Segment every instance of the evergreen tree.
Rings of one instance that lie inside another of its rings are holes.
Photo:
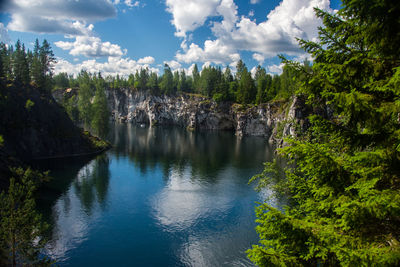
[[[8,51],[6,46],[4,43],[0,42],[0,79],[4,79],[4,81],[7,77],[6,76],[8,65],[7,67],[8,55]]]
[[[284,180],[277,183],[275,187],[287,190],[291,204],[282,211],[266,203],[257,208],[258,224],[257,230],[260,236],[260,243],[248,251],[249,257],[259,266],[279,265],[284,266],[399,266],[400,262],[400,176],[400,136],[399,132],[400,96],[400,69],[399,22],[400,5],[394,1],[372,0],[367,2],[362,0],[343,0],[343,8],[335,15],[316,9],[317,16],[323,19],[324,26],[319,33],[320,43],[301,41],[301,46],[315,58],[311,69],[298,63],[289,63],[303,78],[299,92],[315,110],[326,110],[333,111],[310,116],[311,126],[307,132],[296,137],[287,139],[289,146],[281,150],[280,154],[291,160]],[[269,164],[264,172],[252,180],[259,180],[259,186],[272,186],[276,172],[276,164]]]
[[[246,68],[246,72],[247,70],[246,66],[242,60],[240,59],[237,64],[236,67],[236,72],[235,77],[237,81],[240,81],[241,79],[242,74]]]
[[[255,87],[253,78],[251,77],[251,73],[248,71],[246,67],[244,67],[239,76],[240,78],[238,86],[238,90],[236,95],[237,99],[236,99],[238,103],[245,104],[249,104],[254,102],[255,101],[256,93],[256,89]]]
[[[88,126],[91,124],[92,114],[92,105],[91,101],[93,96],[93,90],[92,88],[90,75],[85,71],[81,71],[81,72],[78,77],[79,84],[78,99],[78,106],[79,114],[80,118],[85,125]]]
[[[167,63],[166,65],[165,63],[164,69],[164,73],[161,80],[160,87],[161,91],[166,94],[172,94],[174,89],[173,80],[173,75],[171,70]]]
[[[180,75],[178,86],[178,92],[188,92],[189,90],[187,82],[186,74],[184,70],[181,71],[179,77]]]
[[[13,67],[14,81],[27,85],[30,81],[29,72],[29,66],[27,60],[24,44],[21,45],[20,40],[18,40],[15,46],[15,50],[13,54]]]
[[[149,77],[149,72],[148,68],[141,68],[139,74],[139,76],[137,80],[137,88],[140,90],[145,90],[147,89],[147,85]]]
[[[193,70],[192,69],[193,84],[193,88],[195,92],[199,92],[199,87],[200,75],[198,69],[197,64],[195,64]]]
[[[149,79],[147,84],[147,88],[149,88],[152,94],[156,95],[159,94],[159,83],[157,74],[152,72],[149,77]]]
[[[67,73],[63,72],[54,76],[53,81],[54,79],[54,87],[57,88],[65,89],[66,88],[69,86],[69,77]]]
[[[179,71],[175,70],[177,71],[173,72],[173,85],[174,91],[175,93],[178,89],[180,78]]]
[[[53,66],[56,61],[52,50],[49,43],[45,39],[40,47],[38,39],[36,39],[34,47],[32,62],[31,73],[32,79],[38,87],[44,90],[50,90],[52,86]]]
[[[18,176],[19,183],[14,177],[10,179],[10,185],[7,193],[3,192],[0,195],[0,226],[0,247],[3,257],[1,260],[2,265],[17,266],[41,266],[50,265],[49,260],[45,258],[39,259],[40,251],[46,243],[44,236],[47,225],[42,222],[41,217],[35,209],[34,192],[36,188],[35,184],[35,180],[44,178],[44,176],[30,170],[14,169],[13,174]]]
[[[92,111],[92,118],[91,122],[92,128],[100,137],[105,137],[108,132],[109,124],[109,120],[110,112],[108,106],[107,99],[105,91],[105,82],[100,75],[96,84],[96,90],[95,95],[93,100]]]
[[[134,87],[135,78],[133,74],[130,74],[128,78],[128,84],[129,88],[133,89]]]
[[[257,93],[255,102],[258,104],[262,103],[265,99],[265,90],[267,86],[267,75],[265,69],[258,65],[256,70],[255,79],[256,86],[257,90]]]

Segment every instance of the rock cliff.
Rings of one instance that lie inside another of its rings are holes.
[[[241,105],[228,103],[217,103],[211,99],[196,95],[190,94],[182,94],[178,96],[154,96],[147,92],[140,92],[122,88],[120,89],[111,89],[107,91],[109,104],[113,119],[118,121],[154,125],[177,125],[191,129],[233,130],[239,136],[249,135],[266,137],[273,143],[283,146],[282,137],[296,134],[295,129],[299,127],[303,129],[307,126],[306,117],[308,111],[303,101],[296,97],[289,103],[272,103],[249,107],[245,107]]]

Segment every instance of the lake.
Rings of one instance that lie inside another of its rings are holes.
[[[53,163],[51,174],[53,179],[45,190],[44,196],[39,202],[39,207],[51,226],[51,237],[46,249],[47,254],[57,260],[59,266],[253,266],[244,252],[258,241],[254,210],[257,201],[262,201],[268,192],[257,193],[252,185],[248,185],[249,178],[263,170],[263,162],[272,160],[273,150],[264,137],[238,137],[230,132],[190,132],[180,128],[143,128],[130,124],[114,124],[108,138],[114,147],[106,153],[88,161]]]

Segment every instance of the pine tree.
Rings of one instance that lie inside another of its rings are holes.
[[[105,91],[105,82],[100,75],[96,85],[96,92],[93,100],[92,111],[92,117],[91,124],[94,131],[101,137],[105,137],[108,131],[109,125],[109,120],[110,112],[108,106],[107,99]]]
[[[195,64],[193,70],[192,69],[193,84],[193,88],[195,92],[199,92],[199,87],[200,75],[198,69],[197,64]]]
[[[159,94],[159,84],[158,77],[156,73],[152,72],[149,77],[149,79],[147,85],[147,86],[150,90],[153,95],[155,95]]]
[[[18,40],[15,46],[15,50],[13,54],[13,68],[12,66],[14,77],[14,81],[21,83],[26,85],[29,84],[30,79],[29,74],[29,67],[26,54],[24,45]]]
[[[251,74],[247,69],[247,67],[245,67],[241,70],[241,74],[237,77],[240,77],[237,94],[236,97],[237,102],[243,104],[249,104],[254,102],[255,101],[256,93],[256,89],[255,87],[253,77],[252,79]]]
[[[259,65],[258,65],[256,70],[255,79],[256,86],[257,90],[257,93],[255,102],[258,104],[262,103],[264,101],[265,97],[265,90],[267,86],[267,77],[266,70]]]
[[[47,225],[42,222],[41,217],[35,209],[34,192],[36,187],[35,182],[36,179],[44,179],[43,175],[30,170],[14,169],[13,172],[19,178],[20,182],[13,178],[10,179],[10,185],[7,193],[3,192],[0,195],[0,226],[0,247],[2,251],[2,258],[0,263],[13,266],[41,266],[50,265],[49,260],[45,258],[39,259],[40,251],[46,243],[44,235]]]
[[[241,79],[242,74],[246,68],[246,72],[247,70],[246,66],[242,60],[240,59],[237,64],[236,67],[236,72],[235,77],[237,81],[240,81]]]
[[[164,69],[164,73],[161,80],[160,87],[161,91],[165,94],[172,94],[174,89],[173,79],[173,75],[171,70],[167,63],[166,65],[165,63]]]
[[[318,266],[398,266],[400,262],[400,131],[399,123],[400,105],[400,48],[399,21],[400,5],[394,1],[372,0],[367,2],[362,0],[343,0],[343,10],[333,15],[317,9],[316,13],[323,21],[324,27],[319,30],[319,42],[300,41],[301,46],[315,58],[311,70],[300,63],[290,63],[304,79],[298,93],[306,97],[308,102],[318,113],[309,117],[311,125],[307,132],[296,137],[287,139],[289,146],[280,150],[280,154],[292,162],[286,170],[286,178],[274,187],[284,189],[290,197],[290,205],[282,211],[264,203],[257,208],[258,224],[257,230],[260,236],[260,243],[247,252],[250,258],[259,266],[279,265],[284,266],[307,265]],[[269,164],[263,173],[252,180],[259,180],[259,186],[274,186],[277,164]]]
[[[52,50],[50,44],[45,39],[40,47],[38,39],[36,39],[34,47],[32,62],[31,71],[32,80],[34,81],[37,86],[43,90],[49,90],[52,88],[52,84],[53,66],[56,61]]]
[[[81,72],[78,77],[79,84],[78,101],[78,106],[79,114],[80,118],[82,121],[86,126],[90,126],[92,117],[92,105],[91,101],[93,96],[93,91],[91,83],[91,79],[89,75],[86,71],[81,71]]]

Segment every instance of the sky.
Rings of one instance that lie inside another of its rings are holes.
[[[128,75],[142,68],[147,68],[162,75],[165,62],[174,70],[185,70],[190,73],[195,63],[200,69],[209,65],[230,66],[233,71],[239,59],[243,60],[249,70],[254,70],[257,65],[265,67],[268,73],[279,74],[283,68],[277,55],[281,54],[291,59],[302,61],[309,56],[299,48],[296,38],[311,40],[317,40],[317,29],[322,22],[314,16],[313,6],[332,12],[341,8],[341,0],[161,0],[5,0],[0,0],[0,41],[13,45],[19,38],[28,49],[32,49],[36,38],[49,41],[57,60],[54,69],[55,73],[64,72],[75,75],[82,69],[95,73],[100,72],[105,75]]]

